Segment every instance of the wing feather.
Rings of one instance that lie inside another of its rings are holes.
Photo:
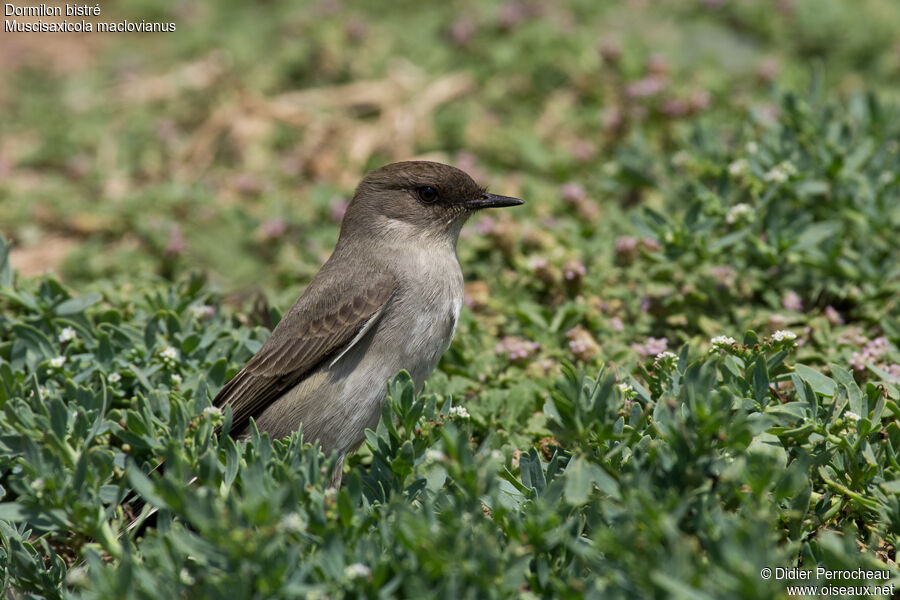
[[[258,415],[263,409],[294,386],[324,361],[343,352],[358,340],[363,329],[371,327],[394,292],[396,281],[390,273],[368,274],[361,277],[325,278],[330,284],[314,281],[288,312],[261,348],[219,392],[212,403],[219,408],[232,407],[232,431],[239,432],[244,428],[251,417]],[[348,282],[367,281],[365,289],[350,290]]]

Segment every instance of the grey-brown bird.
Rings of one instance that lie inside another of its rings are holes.
[[[301,427],[305,440],[318,443],[327,455],[336,450],[339,460],[332,482],[339,485],[344,457],[360,445],[366,428],[376,427],[387,392],[387,383],[399,370],[409,371],[418,392],[453,339],[463,300],[463,279],[455,250],[459,233],[466,220],[478,209],[522,205],[519,199],[489,194],[460,169],[434,162],[414,161],[389,164],[364,176],[343,218],[339,239],[334,252],[273,331],[261,348],[219,392],[213,405],[233,408],[232,433],[238,438],[247,437],[251,417],[260,429],[279,439]]]

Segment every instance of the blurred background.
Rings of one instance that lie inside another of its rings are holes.
[[[100,21],[159,21],[176,23],[176,33],[4,34],[0,37],[0,232],[13,241],[12,264],[26,275],[55,271],[70,286],[90,288],[98,279],[119,282],[155,276],[175,279],[195,270],[239,302],[257,288],[288,303],[334,245],[343,210],[363,172],[393,161],[418,157],[454,163],[500,194],[521,195],[529,205],[517,213],[473,219],[459,246],[467,276],[476,253],[493,248],[528,259],[528,247],[551,259],[573,253],[565,247],[569,238],[591,239],[611,252],[616,238],[632,230],[630,214],[644,207],[662,208],[659,198],[699,132],[713,128],[718,142],[726,143],[744,128],[764,128],[779,117],[778,91],[812,89],[843,98],[856,90],[877,89],[883,98],[895,97],[900,84],[900,4],[891,0],[455,1],[426,6],[407,0],[387,6],[361,1],[102,1]],[[576,250],[589,269],[593,242]]]

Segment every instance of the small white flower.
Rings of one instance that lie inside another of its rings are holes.
[[[425,454],[426,460],[430,462],[441,462],[446,459],[446,455],[442,451],[432,449],[428,449]]]
[[[202,320],[210,318],[214,315],[216,309],[212,306],[204,304],[192,306],[189,310],[190,313],[195,319]]]
[[[44,487],[45,483],[44,479],[39,477],[31,482],[30,487],[35,490],[42,490]]]
[[[742,158],[734,161],[729,164],[728,169],[730,175],[737,177],[747,173],[748,169],[748,164],[746,160]]]
[[[747,220],[749,221],[753,215],[753,210],[751,206],[745,203],[738,203],[730,208],[726,216],[726,222],[729,224],[733,224],[739,221]]]
[[[796,173],[796,168],[788,161],[784,161],[778,165],[777,165],[764,174],[764,180],[768,182],[777,183],[785,183],[790,177],[790,176]]]
[[[778,330],[773,334],[773,338],[775,341],[794,340],[798,337],[796,334],[788,330]]]
[[[633,391],[633,387],[627,383],[620,383],[618,384],[617,385],[618,389],[624,394],[626,394],[632,391]]]
[[[118,372],[114,372],[108,376],[108,382],[112,383],[116,383],[120,381],[121,380],[121,376]]]
[[[360,563],[354,563],[345,567],[344,572],[345,576],[349,578],[365,578],[370,576],[371,572],[370,568]]]
[[[727,347],[731,346],[737,342],[733,337],[721,335],[711,338],[711,342],[713,346],[723,347]]]
[[[182,583],[186,585],[193,585],[196,581],[189,571],[186,567],[181,569],[179,576]]]
[[[50,363],[53,368],[61,368],[65,363],[67,359],[65,356],[58,356],[51,359]]]
[[[302,518],[297,512],[291,512],[284,516],[279,522],[279,527],[285,530],[293,532],[301,532],[306,529],[307,525]]]
[[[690,161],[691,157],[689,153],[683,150],[680,150],[673,155],[671,159],[672,164],[677,167],[680,167],[686,164]]]
[[[490,456],[491,459],[497,461],[503,460],[505,458],[502,452],[496,449],[495,449],[491,451]]]
[[[84,588],[88,586],[90,582],[86,567],[77,567],[68,570],[65,577],[65,582],[69,585],[76,588]]]
[[[64,343],[76,339],[77,335],[75,330],[71,327],[66,327],[62,329],[58,336],[59,343]]]
[[[782,170],[778,167],[774,167],[768,171],[764,174],[764,180],[768,182],[777,183],[782,183],[788,180],[788,175]]]
[[[173,361],[177,358],[177,351],[174,347],[170,346],[165,346],[159,353],[160,357],[166,362]]]
[[[610,161],[603,164],[601,168],[604,174],[611,177],[618,175],[621,170],[621,165],[614,161]]]
[[[180,385],[183,381],[182,377],[178,374],[172,374],[171,377],[172,383],[175,385]]]
[[[746,144],[745,148],[748,154],[755,154],[757,153],[759,148],[757,143],[753,141],[751,141]]]
[[[860,415],[859,415],[854,412],[850,411],[845,411],[844,416],[848,419],[855,421],[859,421],[861,419]]]
[[[669,351],[665,351],[657,354],[654,358],[658,361],[662,361],[673,360],[677,358],[677,357],[673,352]]]
[[[450,417],[457,417],[463,419],[469,419],[470,415],[465,407],[459,406],[454,406],[450,408]]]
[[[202,414],[205,415],[214,415],[221,414],[222,412],[220,408],[215,406],[209,406],[203,409]]]

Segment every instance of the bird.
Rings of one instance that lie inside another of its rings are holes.
[[[338,454],[329,485],[340,486],[345,456],[355,451],[364,440],[364,431],[377,425],[387,394],[387,383],[402,369],[410,374],[417,394],[454,337],[463,301],[464,283],[456,249],[461,228],[471,215],[483,209],[523,205],[521,199],[489,193],[462,170],[439,162],[407,161],[388,164],[363,176],[345,212],[334,251],[256,353],[220,390],[213,400],[214,407],[232,409],[231,435],[240,441],[250,436],[252,418],[259,431],[279,439],[302,427],[303,439],[317,444],[326,455]]]

